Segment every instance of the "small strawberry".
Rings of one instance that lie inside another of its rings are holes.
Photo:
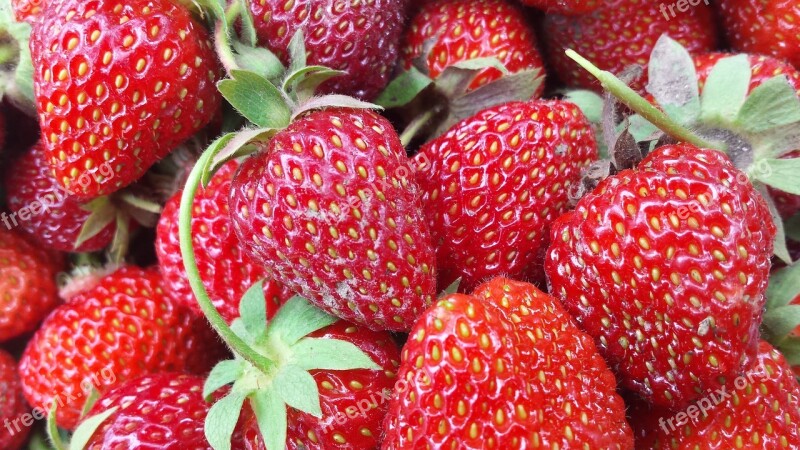
[[[580,448],[633,449],[632,433],[625,419],[625,405],[616,392],[616,380],[596,350],[590,337],[580,331],[556,300],[528,284],[498,277],[478,288],[471,296],[456,294],[441,299],[427,311],[415,326],[402,352],[402,360],[398,376],[398,396],[392,400],[384,428],[386,435],[382,449],[437,448],[485,449],[496,448]]]
[[[587,14],[597,9],[603,4],[603,0],[519,0],[525,5],[534,7],[543,10],[547,13],[552,14],[575,15]]]
[[[178,304],[164,290],[160,274],[155,270],[128,266],[120,269],[101,279],[97,285],[70,298],[67,303],[57,308],[45,321],[29,343],[21,360],[19,369],[26,397],[31,404],[50,412],[53,404],[57,405],[57,424],[70,430],[76,425],[87,394],[94,388],[102,394],[116,385],[144,374],[171,371],[205,372],[224,355],[215,337],[211,335],[204,320]]]
[[[0,226],[0,342],[34,330],[39,323],[58,303],[56,292],[56,275],[60,269],[59,265],[54,263],[51,255],[27,241],[17,232],[6,229],[8,216],[3,211],[0,215],[5,226]]]
[[[390,123],[372,111],[335,108],[303,115],[277,134],[266,144],[257,143],[262,152],[245,161],[231,185],[230,211],[236,233],[245,251],[266,269],[267,274],[333,315],[365,325],[370,328],[407,331],[435,294],[435,260],[429,232],[423,224],[423,214],[416,182],[411,178],[410,161]]]
[[[771,55],[790,61],[795,67],[800,68],[800,33],[798,33],[798,24],[800,24],[800,5],[794,0],[720,0],[718,4],[725,28],[730,42],[735,49],[750,53]]]
[[[27,22],[32,23],[40,17],[45,5],[45,0],[11,0],[11,4],[16,20],[20,22]]]
[[[551,222],[570,208],[568,191],[580,181],[581,169],[598,158],[592,127],[575,105],[561,101],[535,101],[528,103],[511,103],[487,109],[457,124],[444,135],[424,145],[415,159],[418,164],[417,180],[423,191],[423,205],[437,251],[440,286],[446,286],[461,277],[464,288],[469,291],[486,279],[503,274],[511,277],[544,281],[543,258],[549,236],[548,229]]]
[[[33,418],[22,393],[22,389],[17,371],[17,363],[11,355],[0,349],[0,448],[7,450],[17,450],[22,448],[30,431]],[[26,414],[31,415],[26,418]]]
[[[58,182],[80,199],[86,200],[112,193],[140,178],[149,167],[210,121],[222,101],[214,85],[217,75],[217,61],[205,29],[193,19],[188,10],[169,0],[135,0],[124,2],[104,1],[64,0],[47,9],[47,14],[34,24],[30,44],[34,65],[34,84],[41,128],[46,151]]]

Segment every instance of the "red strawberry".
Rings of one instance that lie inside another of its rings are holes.
[[[789,61],[796,67],[800,68],[800,34],[797,29],[800,24],[800,5],[794,0],[720,0],[719,5],[729,40],[735,49],[746,52],[760,54],[772,55]]]
[[[716,33],[712,10],[705,4],[694,6],[685,12],[674,10],[677,16],[673,17],[664,3],[647,0],[607,0],[602,7],[590,14],[572,17],[548,15],[545,21],[545,33],[549,58],[560,78],[567,84],[599,90],[599,83],[564,53],[568,49],[573,49],[602,69],[617,73],[634,64],[645,66],[659,37],[665,33],[682,44],[691,52],[706,52],[716,49]]]
[[[504,0],[438,0],[425,4],[413,19],[405,35],[402,51],[403,63],[408,70],[417,58],[422,57],[427,65],[427,70],[431,78],[436,78],[449,66],[474,58],[496,57],[512,74],[527,69],[543,69],[543,63],[536,46],[536,37],[534,31],[525,21],[522,13],[518,8]],[[473,89],[501,77],[502,73],[496,68],[487,68],[478,75],[470,85]],[[544,89],[542,85],[537,94]]]
[[[11,355],[0,349],[0,448],[7,450],[17,450],[22,448],[30,431],[33,420],[33,413],[28,407],[24,398],[17,370],[17,364]]]
[[[20,22],[27,22],[34,23],[42,13],[45,0],[11,0],[11,4],[16,20]]]
[[[415,326],[403,350],[398,379],[399,395],[392,401],[385,425],[386,436],[382,449],[437,448],[484,449],[489,448],[580,448],[633,449],[632,433],[625,419],[625,405],[615,391],[616,383],[613,375],[597,352],[590,337],[580,331],[557,301],[529,284],[497,278],[479,287],[471,296],[458,294],[447,296],[429,309]]]
[[[387,84],[398,55],[398,47],[404,21],[404,1],[398,0],[333,1],[321,0],[299,1],[263,0],[247,2],[253,15],[258,41],[277,54],[284,62],[288,62],[288,48],[291,39],[299,29],[304,33],[309,65],[319,65],[348,72],[323,85],[322,91],[345,94],[365,99],[373,99]]]
[[[740,371],[745,358],[755,355],[775,231],[766,203],[724,154],[687,145],[660,147],[641,162],[637,170],[626,170],[603,181],[594,192],[581,199],[575,210],[559,218],[552,227],[551,244],[545,267],[552,293],[562,301],[580,324],[597,342],[600,350],[627,386],[654,404],[681,407],[707,389],[716,387],[718,379]]]
[[[7,230],[5,226],[0,226],[0,342],[34,330],[39,323],[58,303],[56,292],[56,275],[60,268],[53,261],[52,255],[26,241],[22,236],[13,231]],[[0,217],[7,219],[6,213],[0,213]]]
[[[549,237],[548,230],[550,223],[570,208],[568,194],[571,186],[579,183],[582,169],[597,158],[597,148],[591,125],[575,105],[561,101],[540,101],[528,103],[511,103],[487,109],[453,127],[444,135],[426,144],[417,156],[417,180],[423,191],[423,204],[437,251],[437,264],[440,275],[440,286],[447,286],[460,276],[465,290],[470,290],[486,279],[503,274],[512,277],[544,281],[543,257]]]
[[[367,110],[336,109],[314,112],[297,119],[263,146],[262,152],[246,161],[233,181],[230,208],[236,233],[246,252],[264,267],[268,275],[332,314],[377,329],[407,331],[435,294],[435,266],[429,231],[424,226],[418,187],[411,177],[410,162],[390,122]]]
[[[602,4],[602,0],[520,0],[523,4],[541,9],[548,13],[554,14],[577,15],[589,13],[599,8]]]
[[[248,288],[258,281],[267,278],[266,270],[254,263],[240,250],[238,240],[234,232],[228,209],[228,199],[231,189],[231,182],[239,163],[231,162],[221,168],[211,179],[207,187],[195,197],[192,219],[192,235],[197,263],[205,286],[217,309],[229,324],[239,316],[239,301]],[[178,223],[181,192],[177,192],[166,204],[159,221],[156,243],[156,250],[161,271],[175,298],[200,313],[200,309],[188,281],[180,249]],[[279,305],[291,295],[278,283],[268,279],[264,284],[265,299]]]
[[[701,398],[683,410],[673,411],[652,409],[642,404],[632,411],[633,423],[638,429],[637,448],[668,448],[677,450],[706,449],[754,449],[800,448],[800,430],[797,425],[800,420],[800,388],[783,356],[767,343],[761,340],[756,359],[742,372],[726,380],[724,386],[718,390],[705,392]]]
[[[57,423],[64,428],[71,429],[76,425],[87,394],[93,387],[102,393],[123,382],[145,374],[169,371],[205,372],[223,356],[216,337],[211,334],[205,320],[179,305],[164,291],[160,274],[154,269],[142,269],[132,266],[120,269],[100,280],[97,285],[72,297],[68,302],[55,310],[45,321],[29,343],[20,362],[20,372],[26,397],[31,404],[50,412],[53,401],[57,403]]]
[[[76,248],[81,231],[91,212],[61,187],[55,179],[42,146],[38,144],[21,156],[10,166],[5,184],[9,209],[15,214],[10,217],[33,240],[46,247],[68,252],[90,252],[102,249],[110,244],[116,230],[116,225],[113,221],[95,235]]]
[[[139,179],[150,166],[211,120],[221,101],[214,85],[217,73],[216,57],[204,28],[194,20],[188,10],[168,0],[135,0],[123,2],[105,1],[65,0],[53,5],[44,17],[34,25],[31,37],[31,50],[34,63],[34,83],[43,141],[58,181],[82,200],[111,193]]]

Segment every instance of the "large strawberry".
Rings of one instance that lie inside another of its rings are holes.
[[[735,49],[746,52],[759,54],[772,55],[789,61],[796,67],[800,68],[800,34],[797,29],[800,24],[800,4],[793,0],[720,0],[718,3],[729,40]]]
[[[336,108],[310,113],[299,118],[265,144],[258,144],[261,152],[244,162],[232,185],[230,208],[235,230],[245,251],[266,269],[267,274],[332,314],[373,328],[406,331],[431,301],[435,292],[435,257],[428,228],[419,224],[424,222],[419,192],[404,149],[390,123],[375,113],[364,110]]]
[[[529,284],[501,278],[497,278],[479,287],[471,296],[456,294],[442,298],[424,314],[412,331],[402,353],[402,360],[398,376],[398,395],[391,403],[385,426],[384,449],[437,448],[483,449],[488,448],[580,448],[633,449],[632,433],[625,419],[625,405],[615,391],[616,383],[613,375],[597,352],[591,338],[579,330],[557,301]]]
[[[34,406],[50,412],[54,402],[57,406],[57,424],[69,430],[75,426],[87,395],[93,388],[102,393],[123,382],[144,374],[168,371],[186,371],[204,373],[223,356],[217,340],[211,335],[204,320],[173,300],[164,289],[161,276],[156,270],[128,266],[120,269],[100,279],[97,285],[70,298],[67,303],[57,308],[45,321],[29,343],[20,362],[20,373],[26,398]]]
[[[29,409],[22,393],[22,389],[17,371],[17,363],[11,355],[0,348],[0,448],[7,450],[17,450],[23,447],[33,421],[33,415]]]
[[[81,199],[89,199],[111,193],[139,179],[148,168],[208,122],[220,106],[220,97],[214,85],[217,75],[217,61],[205,29],[194,20],[187,9],[169,0],[137,0],[122,2],[64,0],[47,9],[47,14],[34,24],[30,43],[34,66],[34,82],[43,142],[58,182]]]
[[[597,159],[597,148],[590,124],[575,105],[561,101],[535,101],[511,103],[487,109],[453,127],[444,135],[426,144],[417,156],[417,180],[423,191],[423,205],[437,252],[440,286],[447,286],[457,278],[462,278],[465,289],[470,290],[486,279],[503,274],[511,277],[544,281],[543,256],[548,240],[548,228],[551,222],[569,209],[569,190],[580,182],[582,168]]]
[[[34,330],[39,323],[58,303],[56,292],[56,275],[60,269],[59,264],[54,264],[52,255],[30,243],[15,231],[11,231],[4,226],[0,226],[0,300],[0,342]],[[2,211],[0,217],[7,220],[8,216]]]

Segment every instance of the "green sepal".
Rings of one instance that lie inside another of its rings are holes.
[[[254,337],[250,335],[245,326],[241,318],[237,318],[230,324],[230,328],[236,336],[237,336],[247,343],[249,346],[254,347],[256,344]]]
[[[238,389],[235,384],[229,394],[216,402],[209,409],[205,422],[205,435],[207,440],[214,450],[231,450],[231,439],[239,418],[245,400],[249,394],[246,390]],[[284,448],[281,446],[272,448]]]
[[[274,390],[278,392],[285,403],[289,406],[300,411],[307,413],[317,418],[322,418],[322,413],[320,403],[320,393],[316,382],[311,374],[306,370],[293,364],[287,364],[278,371],[273,381]]]
[[[90,212],[88,217],[82,226],[79,234],[74,245],[76,249],[101,232],[116,219],[116,209],[111,203],[108,197],[104,196],[93,200],[86,204],[81,206],[81,209]]]
[[[235,40],[231,43],[236,53],[235,60],[238,66],[245,70],[253,72],[262,76],[271,81],[279,79],[286,70],[279,58],[266,48],[250,46]]]
[[[776,159],[800,149],[800,124],[793,123],[791,124],[774,128],[761,133],[753,134],[749,136],[749,140],[754,149],[753,156],[754,160],[769,159]]]
[[[283,449],[286,445],[288,420],[287,419],[287,410],[286,405],[278,393],[274,392],[272,385],[259,390],[250,397],[250,404],[256,416],[258,427],[267,449]]]
[[[69,450],[83,450],[86,446],[91,438],[103,422],[116,412],[119,408],[117,405],[103,412],[90,417],[83,421],[81,423],[75,431],[71,438]]]
[[[244,129],[238,132],[228,133],[218,138],[211,144],[207,150],[213,152],[213,157],[209,158],[207,163],[202,172],[201,179],[201,183],[204,188],[207,187],[210,180],[217,171],[226,163],[231,160],[251,153],[255,151],[256,147],[250,144],[257,142],[265,141],[272,137],[278,130],[271,128],[259,128],[257,129]]]
[[[750,171],[756,179],[772,187],[791,194],[800,195],[800,158],[792,158],[790,159],[765,159],[756,161]]]
[[[55,450],[68,450],[64,443],[56,422],[57,408],[58,401],[54,401],[49,412],[46,422],[46,430],[48,438]]]
[[[752,76],[750,64],[748,55],[741,54],[720,59],[714,66],[705,83],[701,100],[701,109],[700,120],[706,123],[719,125],[728,124],[735,120],[747,97]]]
[[[297,107],[292,113],[291,120],[294,120],[298,117],[310,111],[319,109],[330,108],[376,109],[379,110],[383,109],[375,104],[356,99],[357,98],[339,94],[330,94],[312,98]]]
[[[432,79],[418,70],[415,66],[402,73],[392,80],[382,93],[378,97],[375,101],[375,103],[385,108],[394,108],[404,106],[408,104],[433,83]]]
[[[777,346],[779,350],[784,356],[787,362],[790,366],[800,366],[800,337],[790,336],[783,339]],[[796,376],[800,382],[800,375],[796,375]]]
[[[112,242],[109,248],[109,260],[114,263],[123,263],[128,249],[130,237],[130,230],[128,216],[121,212],[116,213],[116,231],[112,239]]]
[[[309,302],[303,297],[296,295],[286,302],[267,325],[267,333],[268,339],[278,339],[286,345],[291,346],[307,335],[313,332],[335,323],[338,319],[326,313]]]
[[[637,142],[642,142],[654,140],[654,137],[661,131],[656,126],[639,115],[633,115],[628,118],[628,132],[635,138]]]
[[[239,305],[240,318],[248,334],[257,340],[266,333],[267,323],[266,301],[263,290],[263,280],[261,280],[251,286],[245,293],[241,299]]]
[[[254,47],[257,45],[257,36],[253,18],[250,7],[250,0],[238,0],[241,6],[241,10],[239,15],[241,19],[241,34],[244,38],[247,45]]]
[[[789,84],[788,78],[784,75],[771,78],[754,89],[750,94],[738,114],[735,123],[738,128],[749,133],[758,133],[789,124],[800,122],[800,101],[794,88]]]
[[[348,72],[328,68],[324,66],[315,66],[307,66],[287,75],[282,84],[282,89],[286,92],[292,92],[299,103],[303,103],[314,97],[316,91],[322,84],[330,79],[344,75]]]
[[[663,34],[652,51],[648,66],[649,76],[649,82],[646,89],[669,115],[683,125],[694,123],[700,115],[700,98],[696,71],[692,57],[686,49],[666,34]]]
[[[760,193],[768,207],[771,218],[776,228],[773,253],[776,256],[786,264],[792,264],[792,260],[788,249],[784,227],[784,224],[775,204],[764,185],[755,185],[757,191]]]
[[[27,448],[27,450],[53,450],[53,448],[48,441],[45,433],[43,433],[41,429],[36,429],[31,435]]]
[[[15,22],[10,3],[5,0],[0,6],[3,12],[0,16],[0,36],[6,34],[10,42],[4,43],[5,56],[0,62],[0,66],[7,66],[7,73],[3,73],[0,77],[0,98],[7,97],[17,107],[28,115],[34,117],[36,113],[33,84],[33,66],[29,46],[31,25],[26,22]]]
[[[226,0],[191,0],[195,3],[200,6],[200,10],[201,14],[209,13],[211,23],[212,22],[216,22],[220,23],[224,26],[225,34],[229,33],[227,21],[225,19],[225,10],[227,6]]]
[[[800,212],[791,217],[785,221],[785,230],[787,237],[795,241],[800,242]]]
[[[772,339],[778,342],[785,337],[800,325],[800,305],[791,304],[786,306],[779,307],[766,312],[764,316],[763,325]]]
[[[233,383],[243,375],[246,364],[245,360],[238,359],[224,360],[217,363],[206,378],[203,389],[203,397],[208,401],[214,392],[225,386]]]
[[[766,308],[768,311],[777,309],[788,305],[796,298],[800,295],[800,262],[795,264],[782,268],[772,273],[770,277],[766,295],[767,299]]]
[[[80,414],[81,419],[85,417],[91,410],[96,402],[100,397],[100,393],[93,385],[85,401]]]
[[[293,363],[304,370],[349,370],[358,369],[379,370],[380,368],[366,353],[353,343],[341,340],[305,337],[290,347],[294,358]]]
[[[241,114],[251,122],[261,128],[268,128],[283,129],[290,123],[292,112],[280,90],[261,75],[254,72],[243,70],[233,70],[231,74],[232,78],[220,81],[217,86],[225,99]]]
[[[289,73],[294,73],[307,66],[307,54],[304,39],[304,34],[301,28],[291,38],[288,48],[288,52],[290,60],[290,66],[288,70]]]
[[[462,281],[462,277],[459,277],[449,285],[440,293],[440,297],[458,293],[459,288]]]
[[[596,92],[588,90],[569,90],[564,95],[565,99],[578,106],[586,118],[593,124],[600,124],[602,120],[604,102],[602,96],[598,95]]]

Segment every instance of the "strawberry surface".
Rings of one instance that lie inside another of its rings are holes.
[[[554,14],[577,15],[589,13],[599,8],[603,4],[602,0],[521,0],[521,3],[543,10],[548,13]]]
[[[794,0],[720,0],[718,3],[729,40],[734,48],[741,51],[758,54],[772,55],[789,61],[796,67],[800,68],[800,5]]]
[[[5,351],[0,348],[0,425],[0,448],[7,450],[17,450],[22,448],[30,431],[33,420],[33,413],[29,408],[22,393],[22,389],[17,371],[17,364],[13,357]]]

